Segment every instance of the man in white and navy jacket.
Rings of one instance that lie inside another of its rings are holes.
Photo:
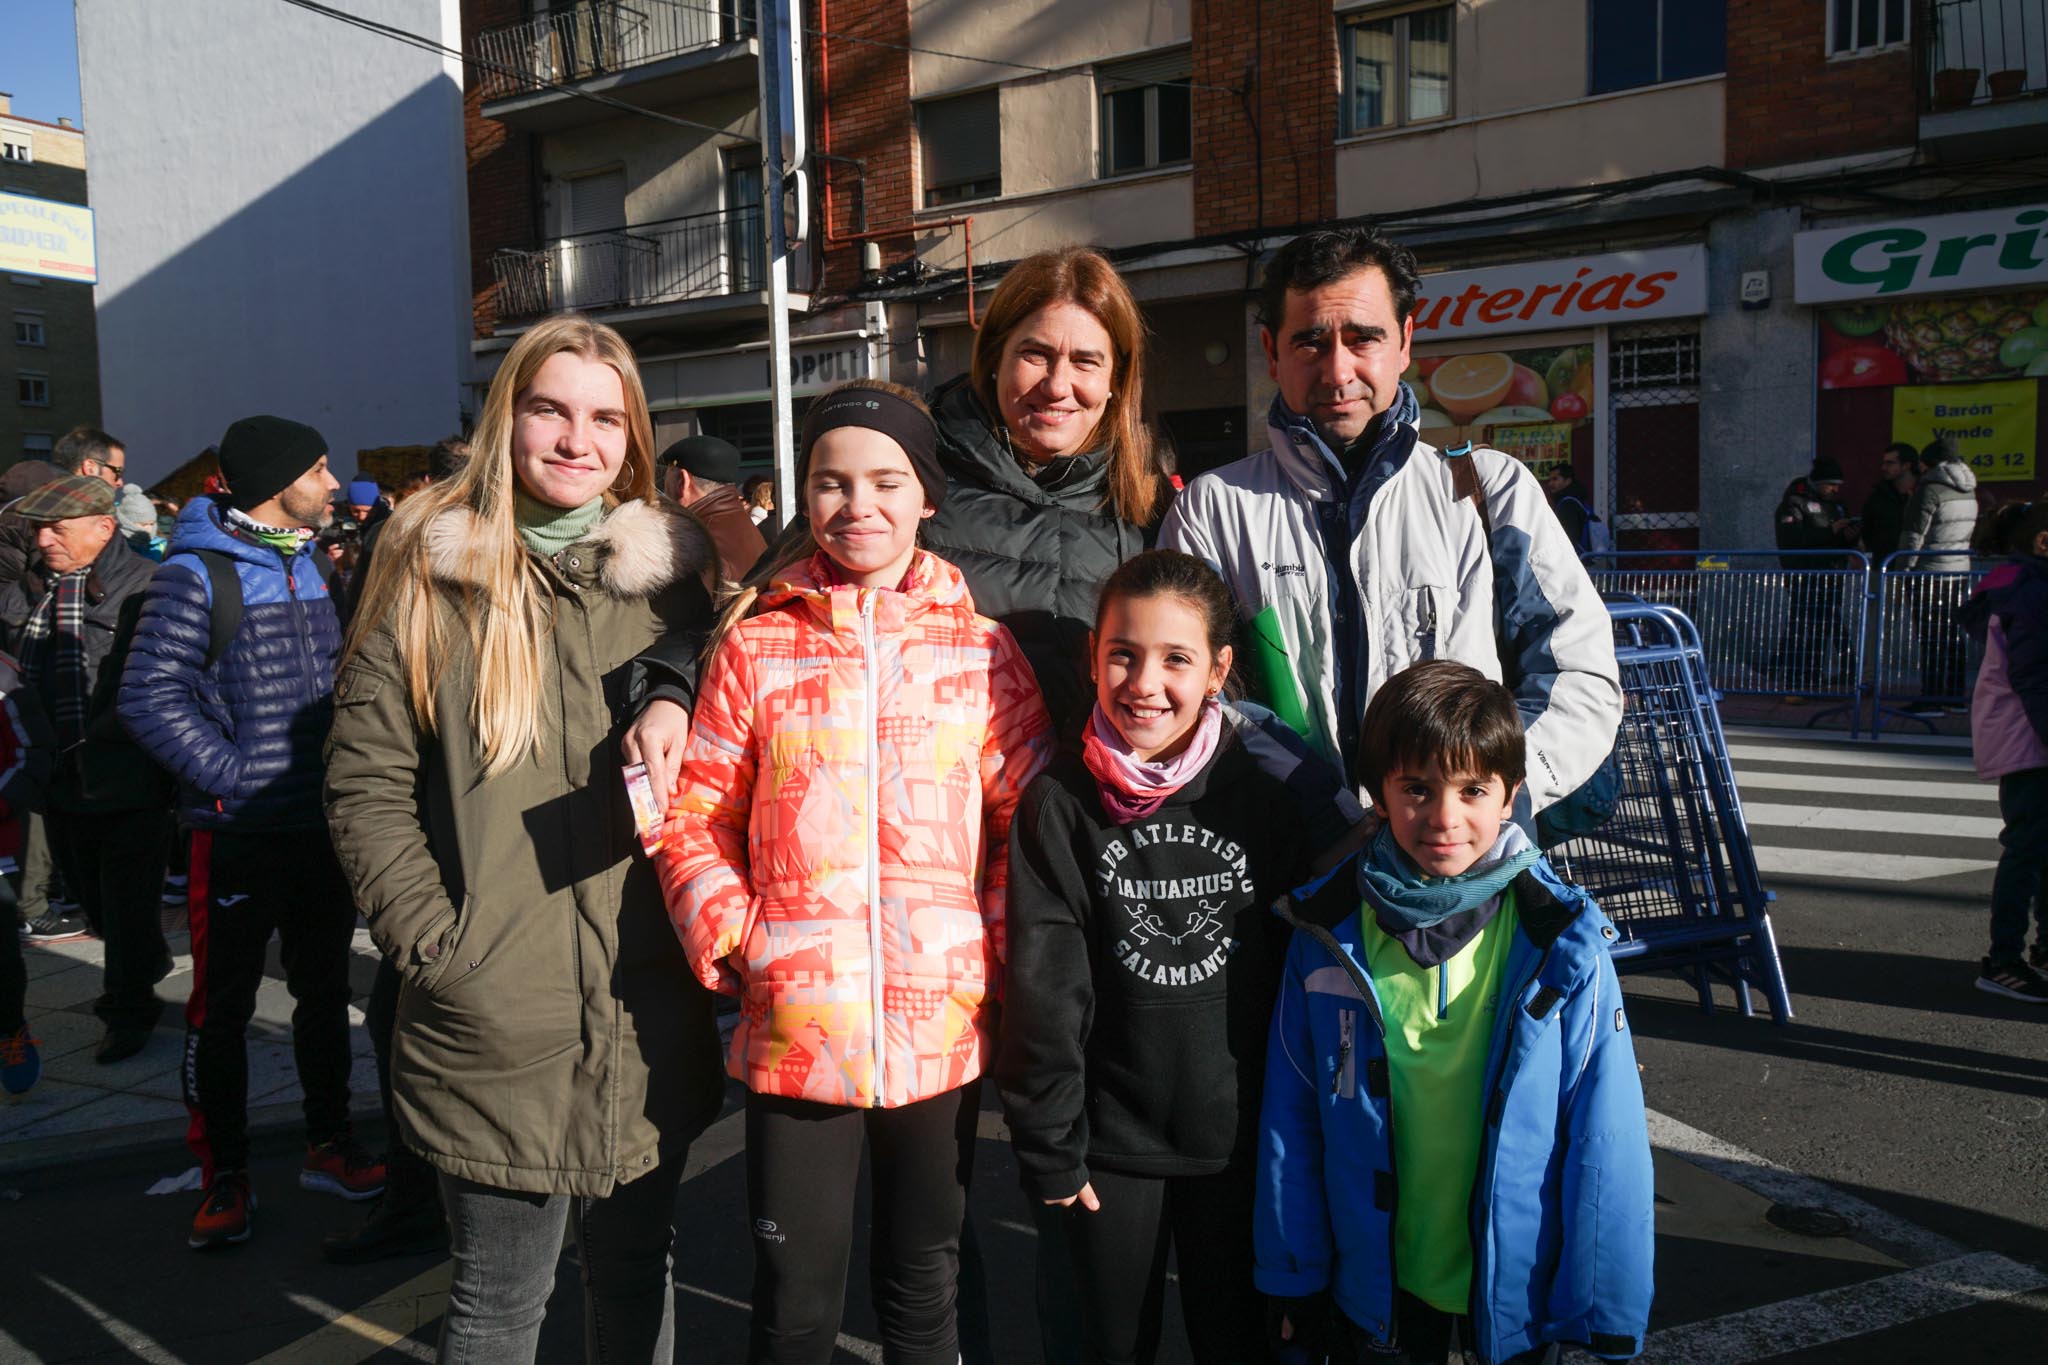
[[[1418,439],[1416,399],[1400,377],[1409,365],[1418,275],[1409,250],[1367,229],[1311,231],[1280,248],[1267,267],[1261,291],[1262,339],[1270,373],[1280,389],[1269,414],[1270,448],[1191,480],[1162,523],[1157,543],[1205,558],[1220,569],[1247,621],[1271,609],[1263,625],[1285,649],[1300,695],[1270,700],[1285,714],[1291,703],[1306,720],[1308,742],[1349,772],[1366,704],[1380,684],[1421,658],[1455,658],[1512,687],[1524,718],[1529,749],[1524,818],[1571,793],[1592,775],[1613,747],[1622,703],[1609,617],[1535,477],[1517,460],[1491,448],[1438,450]],[[1488,516],[1460,488],[1475,475]]]

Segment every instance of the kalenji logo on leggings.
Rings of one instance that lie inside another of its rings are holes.
[[[779,1232],[778,1226],[774,1221],[766,1219],[757,1219],[754,1223],[754,1231],[757,1238],[778,1243],[786,1241],[785,1235]]]

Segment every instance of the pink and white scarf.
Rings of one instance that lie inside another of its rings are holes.
[[[1189,743],[1175,758],[1158,761],[1140,760],[1098,703],[1094,708],[1084,736],[1083,760],[1098,784],[1099,795],[1105,814],[1122,826],[1152,815],[1172,796],[1202,771],[1218,750],[1222,729],[1221,704],[1212,697],[1203,704]]]

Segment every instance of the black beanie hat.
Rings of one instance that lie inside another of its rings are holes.
[[[1808,480],[1815,483],[1842,482],[1844,477],[1841,465],[1835,460],[1826,456],[1818,456],[1813,462]]]
[[[708,434],[697,434],[678,440],[665,449],[657,459],[657,465],[680,468],[695,478],[725,484],[737,484],[741,457],[739,450],[729,442]]]
[[[943,503],[949,485],[938,459],[938,432],[932,416],[920,401],[856,381],[828,391],[811,405],[801,432],[795,477],[799,495],[804,487],[813,446],[825,433],[840,427],[857,426],[875,430],[893,439],[905,452],[924,491],[926,503],[936,511]]]
[[[272,497],[304,475],[329,450],[324,438],[312,427],[275,416],[261,415],[241,419],[230,425],[220,444],[218,457],[221,473],[228,485],[230,505],[245,512]]]

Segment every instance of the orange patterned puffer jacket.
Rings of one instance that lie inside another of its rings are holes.
[[[979,1076],[987,1044],[984,1007],[995,999],[1002,956],[1009,823],[1022,790],[1050,759],[1051,731],[1033,674],[1006,628],[975,613],[966,584],[952,564],[920,550],[903,591],[835,586],[821,555],[781,576],[715,652],[702,681],[685,759],[657,860],[669,912],[699,980],[743,1000],[727,1068],[753,1091],[851,1107],[895,1107],[944,1093]]]

